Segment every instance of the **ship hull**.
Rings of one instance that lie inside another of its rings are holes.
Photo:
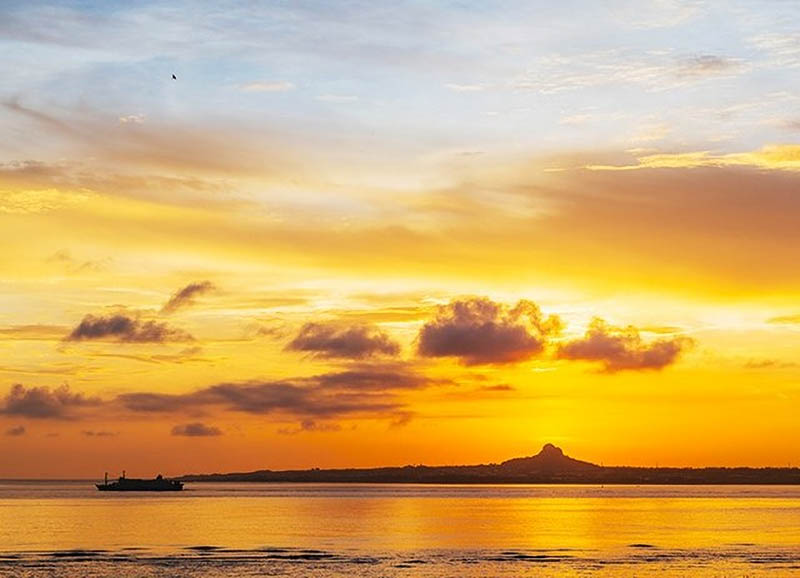
[[[125,488],[111,487],[105,486],[101,484],[96,484],[97,489],[100,491],[130,492],[159,492],[182,491],[183,487],[157,488]]]
[[[143,480],[121,479],[120,481],[102,484],[96,484],[96,488],[100,491],[131,492],[160,492],[181,491],[183,488],[183,482],[162,479],[152,480]]]

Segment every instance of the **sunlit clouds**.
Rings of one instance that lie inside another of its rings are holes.
[[[555,441],[571,454],[610,463],[698,465],[710,456],[725,464],[785,464],[800,440],[792,409],[798,403],[800,153],[796,72],[800,62],[796,9],[788,3],[673,2],[421,4],[341,2],[335,10],[316,2],[253,5],[238,2],[113,5],[68,4],[44,1],[9,3],[0,10],[0,127],[0,454],[12,456],[0,476],[85,476],[78,462],[104,472],[113,452],[164,474],[266,468],[497,461]]]

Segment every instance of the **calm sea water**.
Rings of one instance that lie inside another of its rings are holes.
[[[32,578],[60,576],[114,577],[331,576],[684,576],[719,577],[800,576],[800,487],[709,486],[699,487],[647,486],[450,486],[289,484],[188,484],[185,492],[165,494],[99,493],[90,482],[0,482],[0,576]]]

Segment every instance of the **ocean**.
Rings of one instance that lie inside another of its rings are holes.
[[[92,481],[0,481],[0,576],[27,578],[63,576],[143,578],[177,576],[210,578],[248,576],[424,576],[674,576],[723,577],[800,576],[800,486],[559,486],[555,485],[469,486],[210,483],[189,483],[182,493],[102,493],[95,490]]]

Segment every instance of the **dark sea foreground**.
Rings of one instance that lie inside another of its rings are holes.
[[[429,486],[289,484],[190,484],[184,492],[169,494],[110,494],[97,492],[88,482],[0,482],[0,576],[33,578],[61,576],[111,577],[366,576],[678,576],[721,577],[800,576],[800,487],[728,486]]]

